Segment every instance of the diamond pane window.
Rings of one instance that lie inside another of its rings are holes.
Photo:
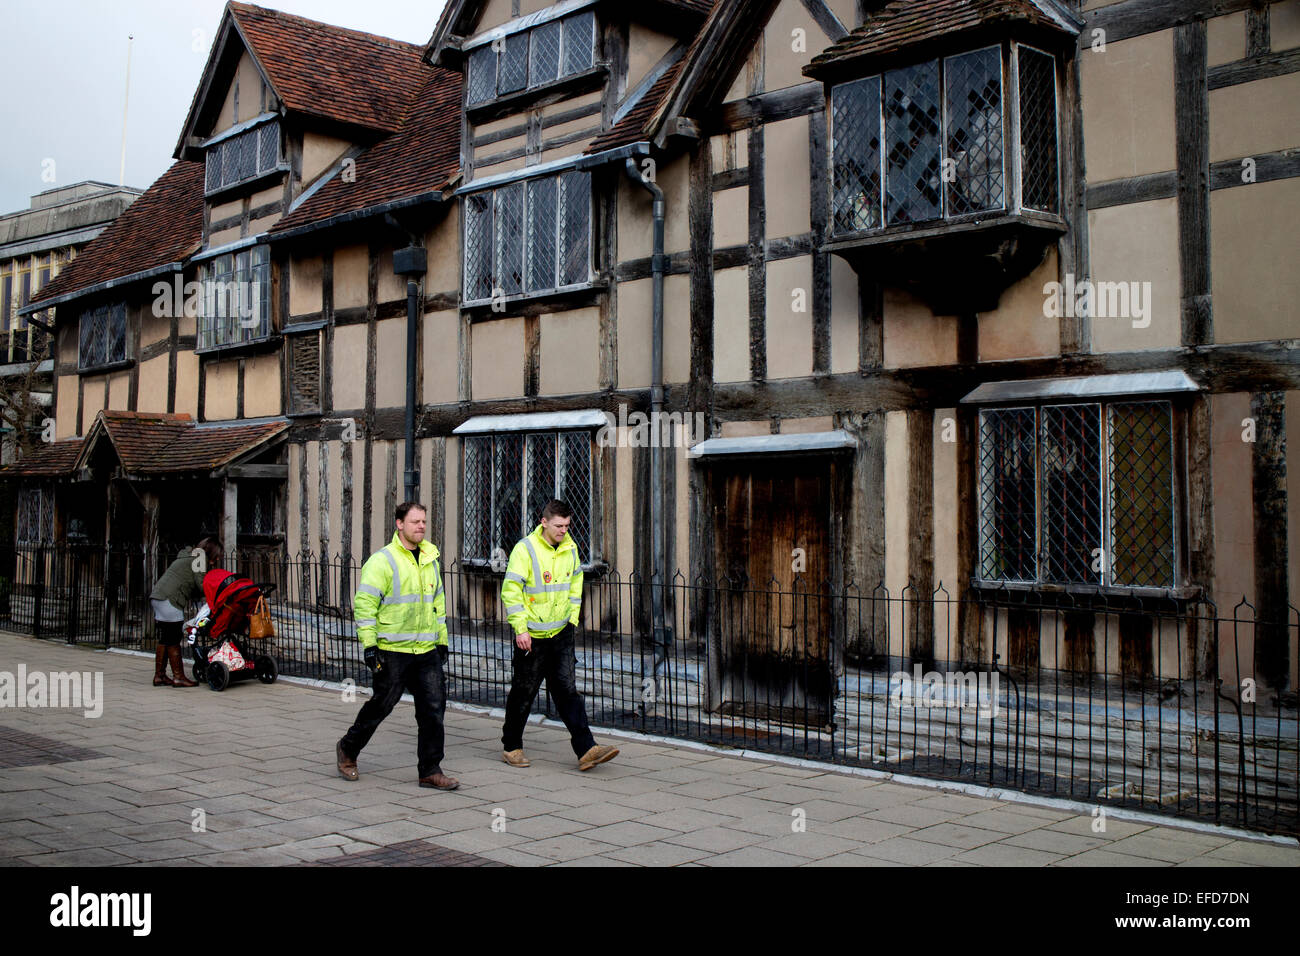
[[[1077,583],[1100,584],[1100,550],[1103,546],[1101,504],[1101,422],[1099,405],[1044,406],[1040,414],[1040,437],[1042,509],[1042,580],[1063,584]]]
[[[1168,400],[981,410],[979,432],[979,556],[977,574],[982,580],[1070,585],[1167,588],[1176,587],[1175,502],[1172,407]]]
[[[835,232],[850,232],[878,228],[881,224],[880,125],[879,121],[880,77],[872,77],[837,86],[832,93],[832,209]]]
[[[887,224],[895,224],[925,221],[939,216],[941,171],[939,72],[938,63],[933,61],[886,73],[884,77],[884,112],[886,155],[885,203]]]
[[[987,580],[1031,581],[1037,578],[1036,545],[1036,501],[1035,412],[1032,408],[984,410],[980,413],[979,438],[980,501],[979,530],[980,543],[979,576]]]
[[[507,556],[519,540],[535,528],[545,505],[552,497],[566,501],[574,511],[570,532],[583,560],[590,560],[590,539],[592,523],[592,435],[588,430],[468,436],[464,439],[464,487],[462,547],[466,560],[490,560],[496,548]]]
[[[564,173],[560,178],[560,208],[561,274],[559,278],[560,285],[573,285],[589,282],[590,276],[591,190],[589,173],[582,171]]]
[[[527,184],[528,222],[526,246],[527,265],[526,290],[532,292],[554,288],[556,281],[557,255],[557,199],[558,181],[555,177],[530,180]]]
[[[571,75],[589,69],[593,66],[595,17],[593,13],[589,11],[564,19],[563,24],[563,75]]]
[[[495,203],[494,218],[496,288],[508,295],[516,294],[522,291],[523,259],[524,185],[519,183],[496,190],[494,195]]]
[[[1021,46],[1018,52],[1022,171],[1022,202],[1024,206],[1049,212],[1058,212],[1058,157],[1055,76],[1055,60],[1049,55]]]
[[[485,559],[491,556],[489,547],[491,520],[491,437],[469,436],[464,439],[464,513],[462,539],[462,550],[466,557]]]
[[[508,296],[539,294],[590,283],[592,197],[589,172],[575,171],[469,194],[465,198],[465,271],[464,302],[476,304],[489,301],[497,289]]]
[[[1002,84],[1001,59],[997,47],[945,59],[947,114],[947,209],[949,215],[1003,208],[1004,159],[1001,88]]]
[[[208,147],[206,155],[205,190],[210,193],[254,179],[277,170],[279,162],[280,132],[278,121],[272,121],[230,137]]]
[[[231,255],[220,256],[200,265],[200,280],[204,287],[199,318],[196,348],[205,349],[238,345],[266,338],[271,334],[271,270],[269,247],[260,244]]]
[[[529,40],[527,32],[505,37],[504,46],[498,58],[497,94],[502,95],[524,89],[528,82],[528,52]]]
[[[18,497],[16,537],[17,543],[35,545],[54,543],[54,494],[51,488],[40,486],[24,486],[18,490]]]
[[[496,54],[490,44],[475,49],[468,58],[467,68],[468,76],[466,84],[467,94],[467,103],[471,105],[482,103],[494,98],[496,94]]]
[[[1111,524],[1111,571],[1115,583],[1129,586],[1174,587],[1174,539],[1172,436],[1172,410],[1168,402],[1116,403],[1109,408],[1109,428],[1112,450],[1109,477]]]
[[[1026,207],[1056,214],[1059,210],[1055,58],[1019,45],[1013,78],[1019,98],[1019,115],[1007,115],[1004,82],[1004,47],[995,46],[916,64],[835,85],[830,91],[830,148],[831,232],[840,235]],[[1023,176],[1020,198],[1013,193],[1008,166],[1008,122],[1018,122]]]
[[[556,80],[559,73],[562,26],[560,21],[553,21],[536,27],[529,34],[529,74],[528,83],[530,87],[539,86]]]
[[[126,308],[124,303],[118,302],[99,306],[82,312],[79,318],[79,367],[84,370],[123,361],[127,358],[126,343]]]

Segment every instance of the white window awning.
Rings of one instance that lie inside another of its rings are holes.
[[[1070,398],[1084,399],[1138,395],[1179,393],[1200,391],[1200,387],[1183,370],[1162,370],[1151,372],[1124,373],[1065,378],[991,382],[981,385],[961,399],[961,404],[985,404],[1026,400]]]
[[[594,409],[583,410],[476,416],[472,417],[453,430],[453,434],[459,435],[504,432],[597,428],[610,424],[610,418],[602,411]]]
[[[745,455],[788,455],[815,452],[847,450],[857,448],[857,440],[845,430],[833,430],[824,432],[794,433],[724,438],[711,438],[698,443],[688,450],[687,456],[691,458],[706,458]]]

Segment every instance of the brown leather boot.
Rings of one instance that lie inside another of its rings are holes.
[[[162,644],[156,645],[155,662],[155,673],[153,679],[153,686],[173,686],[173,680],[168,677],[165,672],[167,662],[166,657],[166,646]]]
[[[197,686],[197,682],[186,678],[179,645],[171,645],[166,648],[172,672],[172,684],[176,687],[190,687]]]

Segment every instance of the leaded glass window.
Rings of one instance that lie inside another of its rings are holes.
[[[220,141],[207,148],[206,154],[205,191],[210,193],[260,177],[277,169],[280,161],[280,129],[278,121],[272,121]]]
[[[234,253],[216,257],[200,265],[200,277],[204,290],[199,316],[196,349],[206,349],[243,344],[268,337],[271,333],[271,265],[268,245],[257,245]]]
[[[467,195],[464,202],[465,219],[464,302],[473,304],[485,302],[499,296],[533,295],[590,284],[592,200],[590,174],[585,171],[572,171],[549,177],[541,177]]]
[[[462,542],[463,557],[473,561],[489,561],[496,550],[508,556],[514,545],[538,525],[543,507],[552,497],[565,501],[574,511],[569,531],[584,561],[590,561],[593,474],[592,435],[589,431],[556,431],[467,436],[464,440],[464,494]]]
[[[84,310],[79,317],[79,369],[90,369],[123,361],[127,359],[126,336],[126,303],[118,302]]]
[[[473,48],[467,58],[466,103],[475,106],[514,92],[541,87],[558,79],[591,70],[595,63],[596,23],[594,12],[588,10],[498,38]]]
[[[1105,586],[1172,588],[1176,586],[1175,502],[1172,405],[1166,400],[1052,405],[1030,407],[983,409],[979,417],[979,552],[977,576],[986,581]]]

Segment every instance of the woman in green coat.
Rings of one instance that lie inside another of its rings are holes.
[[[185,611],[191,601],[202,596],[202,580],[206,572],[221,566],[223,559],[223,548],[214,538],[206,537],[193,549],[183,549],[155,585],[150,595],[158,638],[155,656],[154,686],[192,687],[197,684],[185,676],[180,647]],[[172,677],[166,676],[165,669],[170,661]]]

